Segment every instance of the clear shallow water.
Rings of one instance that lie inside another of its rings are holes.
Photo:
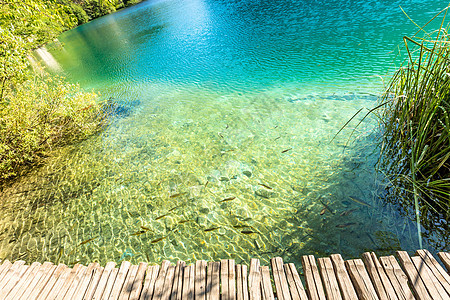
[[[392,52],[402,35],[414,31],[395,3],[329,1],[321,4],[309,1],[272,4],[247,1],[149,1],[97,20],[61,35],[60,42],[37,54],[49,68],[86,88],[99,90],[105,99],[113,96],[123,107],[104,132],[81,143],[61,149],[43,165],[1,192],[0,258],[61,262],[69,264],[128,260],[158,262],[163,259],[184,260],[233,258],[240,262],[257,256],[265,263],[277,254],[290,262],[299,263],[302,254],[325,255],[338,252],[347,257],[356,257],[363,251],[374,250],[381,254],[400,248],[411,250],[418,248],[415,225],[398,215],[396,208],[382,203],[383,179],[373,170],[376,159],[376,120],[368,119],[354,133],[355,140],[345,147],[354,123],[331,142],[336,132],[360,107],[372,107],[382,86],[380,76],[386,74],[395,56]],[[428,20],[439,7],[435,1],[413,1],[403,6],[418,22]]]

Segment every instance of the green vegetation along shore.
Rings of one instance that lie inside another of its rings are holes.
[[[384,104],[381,116],[382,150],[380,160],[380,166],[390,181],[387,198],[401,199],[405,207],[413,208],[414,213],[426,230],[425,235],[436,230],[443,230],[448,232],[448,223],[450,219],[450,122],[449,114],[450,108],[450,51],[448,29],[444,18],[440,27],[436,30],[428,30],[421,28],[417,35],[403,38],[408,58],[403,67],[399,68],[394,75],[381,99]],[[441,13],[446,14],[448,9],[444,9]]]
[[[5,0],[0,2],[0,75],[0,182],[17,176],[24,165],[32,165],[56,146],[82,139],[98,131],[106,121],[106,111],[99,102],[95,93],[86,93],[77,85],[66,83],[63,78],[55,77],[43,72],[34,72],[30,66],[29,56],[32,50],[53,40],[62,32],[95,18],[140,1],[112,0],[82,0],[78,1],[60,0],[51,0],[47,1],[31,0],[17,1]]]

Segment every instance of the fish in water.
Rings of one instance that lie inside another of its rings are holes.
[[[259,232],[248,230],[244,230],[242,231],[241,232],[241,233],[246,234],[251,234],[255,233],[259,234]]]
[[[147,231],[151,230],[150,229],[150,228],[144,226],[140,226],[141,228]]]
[[[273,140],[275,141],[281,138],[279,135],[278,137]]]
[[[210,181],[206,181],[205,185],[203,186],[206,188],[208,186],[209,182]]]
[[[138,215],[135,213],[133,213],[127,210],[127,214],[128,213],[130,217],[134,217]]]
[[[293,149],[291,148],[287,148],[289,149],[286,149],[282,151],[281,152],[281,153],[285,153]]]
[[[219,202],[224,202],[233,200],[237,197],[232,196],[234,197],[229,197],[222,200]]]
[[[168,212],[170,212],[178,208],[182,207],[182,205],[177,205],[179,206],[176,206],[168,210]]]
[[[325,207],[320,211],[320,215],[322,215],[326,212],[327,208]]]
[[[94,237],[94,238],[89,239],[81,242],[79,245],[83,245],[88,243],[92,241],[98,237]]]
[[[169,213],[162,215],[157,217],[155,220],[158,220],[165,217],[169,215]]]
[[[251,226],[245,225],[236,225],[232,227],[238,229],[247,228],[251,228]]]
[[[328,205],[328,201],[326,205],[322,200],[319,199],[320,203],[324,206],[324,209],[328,210],[330,213],[334,215],[335,213],[334,214],[333,209],[332,211]],[[322,216],[322,213],[321,214]]]
[[[178,193],[170,195],[169,198],[174,198],[187,194],[186,192],[181,192],[183,193]]]
[[[347,223],[336,225],[337,228],[344,228],[354,225],[356,225],[356,223],[352,222],[348,223]]]
[[[354,197],[349,196],[349,200],[350,199],[355,202],[362,205],[369,207],[372,207],[369,203],[365,202],[362,200],[358,199]]]
[[[190,220],[182,220],[178,222],[178,224],[182,224],[192,221]]]
[[[208,232],[219,229],[221,227],[214,227],[206,229],[205,228],[204,232]]]
[[[340,214],[340,216],[346,216],[357,210],[358,209],[351,209],[346,211],[345,211]]]
[[[151,243],[156,243],[165,239],[166,238],[168,237],[166,236],[164,236],[162,237],[151,241]]]
[[[130,235],[132,236],[136,236],[146,233],[146,231],[145,230],[141,230],[141,231],[136,232]]]
[[[272,190],[272,188],[271,187],[266,185],[262,183],[260,183],[258,184],[268,189]]]

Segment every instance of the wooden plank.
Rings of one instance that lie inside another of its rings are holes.
[[[450,295],[450,278],[449,274],[446,273],[444,269],[434,258],[431,253],[427,250],[418,250],[417,249],[416,254],[420,256],[424,261],[442,286],[444,288],[448,295]]]
[[[228,264],[228,260],[224,260],[226,259],[222,260],[221,261],[221,268],[220,275],[222,290],[222,295],[221,299],[224,300],[231,300],[227,297],[229,297],[229,291],[228,272],[229,271]]]
[[[58,278],[54,285],[47,296],[46,299],[50,299],[53,300],[57,299],[57,296],[60,291],[62,288],[66,280],[67,280],[73,269],[70,268],[66,268]]]
[[[206,296],[206,300],[219,300],[220,298],[220,262],[208,262],[207,271],[207,277]]]
[[[66,299],[69,300],[73,297],[77,288],[87,269],[87,267],[82,265],[76,275],[66,293],[63,299],[66,300]]]
[[[118,299],[123,285],[126,278],[131,265],[132,264],[128,261],[124,261],[122,262],[115,280],[114,283],[109,299]]]
[[[433,274],[424,261],[420,256],[414,256],[416,257],[411,257],[411,259],[426,287],[429,293],[432,297],[432,299],[440,300],[446,299],[448,299],[447,294],[445,290]]]
[[[103,271],[100,277],[96,288],[93,297],[93,299],[101,299],[110,276],[111,271],[115,268],[116,264],[115,262],[108,262],[105,266]]]
[[[228,299],[231,300],[236,300],[236,285],[235,260],[233,259],[229,259],[228,262]]]
[[[297,297],[301,300],[308,300],[307,294],[304,288],[299,275],[295,266],[293,263],[283,265],[285,266],[285,270],[290,288],[291,295],[293,299],[297,298]],[[296,296],[294,297],[294,292]]]
[[[37,286],[40,280],[48,274],[49,274],[50,277],[51,275],[56,268],[53,264],[49,262],[45,262],[45,263],[41,265],[34,276],[32,276],[32,280],[31,282],[27,282],[23,287],[23,292],[17,294],[17,299],[21,300],[22,299],[30,299],[32,293],[36,294],[40,291]]]
[[[148,263],[141,262],[138,267],[138,268],[134,281],[132,288],[131,287],[130,299],[139,299],[139,297],[141,293],[143,287],[144,279],[145,274],[148,267]],[[172,299],[175,300],[175,299],[176,298]]]
[[[7,271],[3,278],[1,283],[0,284],[0,291],[2,291],[4,293],[5,288],[8,284],[10,280],[15,281],[15,277],[19,275],[21,270],[21,268],[25,263],[25,261],[22,261],[21,260],[14,262],[14,263]]]
[[[0,284],[2,284],[2,282],[3,278],[8,271],[11,267],[13,265],[9,260],[5,260],[1,266],[0,267]]]
[[[362,254],[363,260],[366,266],[367,271],[376,291],[377,294],[380,299],[398,299],[389,281],[387,280],[387,287],[394,293],[388,296],[388,294],[385,287],[384,288],[383,280],[375,262],[370,252],[366,252]],[[386,276],[384,273],[384,279],[388,278]],[[381,268],[381,272],[385,272]],[[391,298],[391,295],[394,297],[395,298]]]
[[[382,266],[394,289],[396,294],[399,299],[415,299],[413,295],[408,286],[408,281],[407,277],[401,269],[396,260],[393,256],[387,256],[385,257],[380,257],[379,260]]]
[[[249,295],[249,299],[252,300],[261,300],[261,280],[260,263],[259,259],[251,259],[250,263],[250,267],[248,279]]]
[[[277,296],[278,299],[283,300],[290,300],[291,298],[289,290],[289,288],[286,275],[284,269],[283,261],[281,257],[276,257],[271,259],[271,264],[273,277]]]
[[[62,265],[55,266],[57,265],[52,265],[47,273],[43,273],[43,274],[37,283],[35,287],[31,292],[29,297],[25,298],[23,295],[21,298],[26,300],[31,299],[37,299],[49,283],[49,282],[54,275],[58,268],[62,269],[66,266]]]
[[[446,268],[447,270],[449,274],[450,272],[450,253],[443,252],[439,252],[438,255],[441,261],[442,261]]]
[[[163,300],[169,300],[170,298],[171,293],[173,285],[174,280],[175,266],[171,265],[170,265],[167,270],[167,272],[164,280],[162,297],[160,298]]]
[[[195,273],[194,290],[195,294],[194,298],[197,300],[206,300],[206,269],[207,265],[206,261],[202,260],[198,260],[195,264]]]
[[[306,282],[308,296],[312,299],[326,299],[325,294],[316,263],[313,255],[306,256],[302,256],[302,263],[305,276],[305,284]]]
[[[397,251],[397,255],[404,269],[415,294],[418,299],[429,299],[431,298],[428,292],[422,279],[416,269],[413,263],[408,254],[404,251]]]
[[[97,273],[97,268],[100,268],[100,265],[97,263],[90,263],[87,268],[83,275],[79,284],[76,289],[74,294],[71,299],[74,300],[82,300],[87,291],[93,276],[96,271]]]
[[[162,299],[164,283],[168,268],[169,268],[170,264],[170,262],[166,260],[165,259],[162,263],[161,268],[159,272],[158,276],[156,280],[155,285],[153,297],[153,299]]]
[[[26,288],[32,281],[34,277],[37,273],[41,265],[39,262],[34,262],[26,271],[23,275],[20,281],[16,283],[16,284],[9,293],[6,298],[7,299],[18,299],[23,293]]]
[[[143,289],[141,293],[140,299],[145,300],[151,300],[153,296],[155,283],[160,269],[159,265],[155,265],[153,266],[149,266],[147,270],[144,282]]]
[[[104,300],[110,299],[109,298],[109,297],[113,289],[115,280],[119,271],[119,269],[117,268],[113,268],[115,269],[112,269],[109,275],[109,277],[101,299]]]
[[[373,286],[371,282],[368,274],[364,267],[362,260],[358,259],[352,259],[354,260],[349,260],[345,262],[346,267],[358,295],[360,299],[375,300],[379,299]]]
[[[237,300],[243,300],[244,296],[244,289],[246,289],[246,286],[243,285],[242,270],[242,266],[241,264],[237,264],[236,267],[236,289],[237,297],[236,295]],[[208,278],[209,280],[209,277]]]
[[[262,289],[261,287],[262,293],[262,299],[265,300],[275,300],[274,296],[270,277],[270,270],[268,266],[262,266],[260,267],[261,277],[262,277],[261,281]]]
[[[185,266],[185,262],[183,261],[177,261],[176,268],[175,266],[174,283],[172,289],[172,293],[170,299],[173,300],[182,300],[182,289],[183,275],[183,271]]]
[[[73,268],[66,279],[61,287],[59,292],[58,293],[55,297],[55,299],[63,299],[65,295],[70,287],[75,278],[83,268],[84,266],[80,264],[75,264]]]
[[[118,299],[122,299],[127,300],[129,299],[137,272],[138,268],[138,265],[131,265],[128,272],[126,277],[123,283],[121,291],[119,295]]]
[[[45,300],[51,291],[53,287],[58,280],[59,278],[68,268],[67,266],[63,264],[59,264],[55,270],[49,278],[45,278],[44,280],[47,279],[45,283],[44,282],[45,286],[42,286],[42,289],[37,297],[37,300]]]
[[[194,300],[194,293],[195,269],[194,265],[184,266],[183,277],[183,290],[182,299],[185,300]]]
[[[344,262],[340,254],[332,254],[330,257],[331,261],[332,261],[336,276],[341,292],[342,298],[345,300],[350,300],[357,299],[357,295],[355,290],[351,282],[350,278],[344,265]]]
[[[98,265],[93,273],[83,299],[92,299],[94,295],[99,282],[102,274],[104,270],[104,268],[99,265]]]
[[[323,258],[318,258],[318,268],[320,269],[325,290],[328,299],[332,299],[341,300],[342,298],[339,290],[339,286],[337,281],[332,263],[330,258],[327,257]]]

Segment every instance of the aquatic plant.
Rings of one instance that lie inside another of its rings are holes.
[[[421,223],[427,229],[434,225],[447,226],[450,215],[450,121],[449,117],[450,105],[450,39],[448,33],[448,27],[445,23],[446,8],[437,15],[433,19],[442,14],[444,16],[438,30],[427,32],[423,27],[412,37],[404,36],[404,42],[407,58],[403,66],[398,69],[391,79],[386,90],[381,97],[382,106],[380,108],[382,140],[379,168],[387,175],[390,183],[388,193],[402,199],[408,206],[413,207],[417,218],[421,217]]]

